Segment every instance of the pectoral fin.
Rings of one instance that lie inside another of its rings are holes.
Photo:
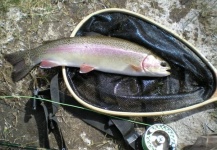
[[[80,67],[80,73],[87,73],[95,69],[94,68],[94,67],[84,64]]]
[[[44,60],[40,63],[40,67],[43,68],[50,68],[60,66],[59,63],[51,60]]]
[[[134,71],[138,72],[142,71],[141,67],[140,66],[130,65],[130,66]]]

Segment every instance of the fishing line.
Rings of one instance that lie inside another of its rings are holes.
[[[72,107],[78,109],[82,109],[84,110],[93,112],[97,113],[99,113],[95,111],[84,107],[74,105],[70,104],[63,103],[59,102],[51,101],[53,100],[43,98],[28,96],[0,96],[0,99],[4,99],[17,98],[22,98],[33,99],[33,98],[37,100],[45,101],[46,102],[55,103],[63,106]],[[142,125],[147,126],[151,126],[151,124],[143,123],[144,122],[135,121],[130,119],[126,119],[121,117],[114,116],[105,114],[101,114],[103,115],[111,117],[117,119],[128,121],[133,123]]]

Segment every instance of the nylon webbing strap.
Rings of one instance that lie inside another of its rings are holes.
[[[52,79],[50,85],[50,92],[51,100],[56,102],[60,102],[59,90],[58,75],[57,73]],[[52,114],[54,115],[56,114],[58,110],[59,104],[55,103],[52,103],[52,108],[53,110]]]
[[[136,148],[135,145],[137,143],[135,143],[139,136],[137,132],[134,130],[134,126],[133,123],[123,120],[117,119],[112,118],[111,121],[117,128],[121,133],[126,143],[134,149]]]
[[[61,130],[58,125],[58,123],[57,119],[55,115],[56,114],[58,110],[59,104],[55,103],[52,103],[52,113],[49,114],[49,117],[51,124],[50,128],[53,129],[55,129],[56,127],[57,134],[54,135],[57,135],[56,139],[58,139],[59,148],[63,149],[61,150],[65,150],[67,149],[65,143]],[[60,102],[59,89],[58,74],[57,74],[52,78],[50,86],[50,90],[51,100],[55,101],[56,102]]]

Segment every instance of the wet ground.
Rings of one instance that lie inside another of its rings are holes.
[[[53,40],[65,37],[69,37],[76,25],[87,15],[101,9],[108,8],[124,8],[142,14],[172,30],[195,46],[210,62],[213,66],[217,68],[217,14],[217,1],[211,0],[212,1],[193,0],[189,1],[183,0],[159,1],[137,0],[139,1],[129,0],[67,0],[63,1],[53,0],[40,0],[36,1],[32,0],[6,0],[1,2],[0,9],[0,71],[0,96],[9,95],[9,96],[24,95],[32,95],[33,82],[36,72],[44,81],[46,87],[46,75],[40,72],[39,68],[34,70],[21,81],[14,83],[11,79],[10,75],[13,67],[3,59],[3,54],[33,48],[43,43],[43,41]],[[8,141],[11,143],[41,147],[46,144],[42,142],[44,137],[45,121],[43,117],[43,110],[41,107],[36,111],[32,111],[30,99],[19,98],[15,98],[9,99],[5,98],[0,100],[0,141]],[[64,138],[69,149],[92,150],[105,150],[126,149],[122,142],[114,139],[102,133],[86,124],[63,107],[60,107],[57,117]],[[162,117],[174,129],[178,136],[178,149],[194,143],[197,137],[206,134],[214,133],[217,129],[217,111],[213,103],[202,108],[175,116]],[[51,148],[57,148],[54,135],[50,133]]]

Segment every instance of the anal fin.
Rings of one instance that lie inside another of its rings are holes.
[[[87,73],[92,71],[93,69],[94,71],[94,67],[84,64],[80,66],[80,73]]]

